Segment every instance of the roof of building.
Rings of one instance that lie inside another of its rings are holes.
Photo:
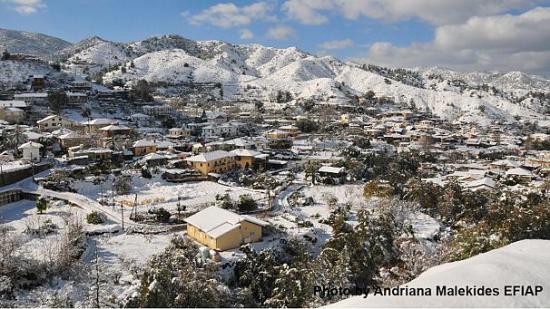
[[[279,127],[279,130],[299,130],[299,128],[295,126],[291,125],[287,125]]]
[[[43,147],[43,145],[39,143],[33,142],[32,141],[23,144],[18,147],[18,149],[28,149],[39,148]]]
[[[60,128],[55,130],[50,133],[55,136],[60,136],[69,133],[73,132],[72,130],[62,127]]]
[[[44,136],[44,135],[31,131],[26,131],[22,134],[26,136],[28,140],[33,141],[38,140]]]
[[[47,98],[48,96],[48,94],[44,92],[36,93],[34,92],[30,92],[32,93],[24,93],[14,94],[14,98]]]
[[[228,157],[232,157],[236,156],[232,153],[227,151],[220,150],[216,150],[211,152],[203,153],[187,158],[186,157],[186,161],[193,162],[207,162],[211,161]]]
[[[135,113],[131,115],[130,114],[130,118],[145,119],[151,118],[149,117],[151,116],[141,113]]]
[[[227,117],[226,113],[222,112],[212,111],[208,111],[207,110],[206,115],[208,119],[223,118]]]
[[[528,170],[521,168],[514,168],[506,171],[506,175],[519,176],[533,176],[533,174]]]
[[[59,135],[59,139],[63,140],[74,139],[81,139],[86,138],[86,137],[76,132],[70,132],[65,134],[64,134],[60,136]]]
[[[27,103],[25,101],[19,100],[0,100],[0,108],[15,107],[20,108],[24,108],[28,107]]]
[[[492,179],[488,177],[487,177],[480,179],[471,181],[465,184],[465,187],[471,189],[473,189],[483,187],[495,188],[496,186],[496,182]]]
[[[148,161],[161,160],[167,159],[167,157],[156,153],[150,153],[143,157],[140,161],[144,161],[144,162]]]
[[[115,125],[111,124],[111,125],[106,126],[99,129],[101,131],[122,131],[129,130],[130,128],[126,126],[122,125]]]
[[[68,91],[67,93],[66,91],[66,95],[70,97],[87,97],[87,94],[79,92],[72,92]]]
[[[497,166],[509,167],[513,168],[521,166],[520,165],[520,163],[518,162],[507,159],[503,159],[505,160],[501,160],[495,161],[490,163],[490,165]]]
[[[211,206],[186,219],[186,222],[200,229],[213,238],[217,238],[234,229],[239,227],[241,222],[246,221],[257,225],[264,226],[268,225],[268,223],[259,219],[246,215],[240,215],[235,213],[215,206]]]
[[[323,167],[319,168],[318,172],[322,172],[326,173],[337,174],[343,173],[345,169],[343,168],[345,167],[337,167],[325,166],[321,166]]]
[[[237,147],[243,147],[252,146],[256,144],[252,141],[247,140],[243,138],[236,138],[234,139],[225,141],[224,143],[229,145],[233,145]]]
[[[136,141],[133,145],[133,147],[152,147],[156,145],[154,141],[144,139]]]
[[[17,112],[18,113],[25,113],[25,111],[20,108],[14,107],[7,107],[9,108],[4,108],[5,111],[8,111],[13,113]]]
[[[117,121],[112,119],[104,118],[98,118],[92,120],[83,122],[84,125],[105,125],[116,124],[119,122]]]
[[[157,148],[168,148],[177,146],[177,144],[173,142],[165,140],[166,141],[160,141],[156,143]]]
[[[255,157],[262,154],[263,153],[254,150],[246,149],[237,149],[229,151],[237,156],[246,157]]]
[[[57,115],[49,115],[44,118],[37,121],[38,124],[43,123],[47,121],[51,120],[57,117],[61,117]]]

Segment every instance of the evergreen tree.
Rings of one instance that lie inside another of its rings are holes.
[[[47,200],[43,198],[39,198],[36,202],[36,207],[39,214],[41,214],[48,208],[48,204]]]

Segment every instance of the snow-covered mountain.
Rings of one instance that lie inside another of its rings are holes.
[[[30,54],[38,56],[49,56],[54,54],[71,45],[72,44],[61,39],[42,34],[36,33],[19,31],[4,29],[0,28],[0,52],[6,50],[12,53],[19,53]]]
[[[127,53],[125,44],[111,42],[98,37],[92,37],[81,41],[65,49],[61,52],[64,62],[71,64],[88,64],[90,65],[95,64],[105,66],[117,65],[125,62],[131,59],[130,55]]]
[[[67,72],[75,72],[95,78],[101,77],[104,83],[131,84],[143,78],[158,87],[174,87],[207,83],[222,85],[225,100],[273,100],[280,91],[291,94],[293,103],[305,99],[314,99],[317,103],[340,104],[357,104],[357,99],[369,91],[374,91],[377,97],[384,97],[394,102],[396,107],[405,106],[427,111],[448,119],[476,122],[487,125],[495,122],[538,121],[539,125],[550,126],[550,80],[518,72],[500,73],[464,73],[440,68],[420,69],[393,69],[364,64],[345,62],[332,57],[319,57],[292,47],[280,49],[255,44],[237,45],[219,41],[194,41],[175,35],[166,35],[128,43],[115,43],[93,36],[64,49],[60,54],[63,67]]]
[[[475,308],[486,307],[527,308],[546,307],[550,302],[550,293],[546,292],[550,285],[550,240],[523,240],[495,250],[461,261],[445,264],[431,268],[412,281],[401,286],[409,291],[420,288],[424,290],[430,289],[431,295],[418,296],[404,295],[392,295],[384,296],[371,294],[366,299],[362,296],[355,296],[336,303],[328,307],[343,308],[347,307],[358,308],[436,308],[444,307],[451,308]],[[437,295],[437,289],[443,287],[451,291],[455,286],[459,288],[469,288],[470,294],[461,296],[455,294]],[[543,291],[535,295],[526,293],[528,290],[534,292],[536,286],[542,287]],[[514,288],[505,286],[516,286],[523,290],[515,291],[515,295],[511,296]],[[487,295],[487,289],[491,289],[491,295]]]

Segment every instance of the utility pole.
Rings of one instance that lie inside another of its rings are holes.
[[[4,163],[2,158],[0,158],[0,185],[3,186],[4,184],[4,180],[3,165]]]
[[[95,257],[95,269],[96,273],[95,280],[95,295],[96,307],[99,308],[100,308],[99,294],[100,287],[99,274],[99,258],[98,253],[96,248]]]
[[[137,213],[137,207],[138,197],[137,193],[135,193],[135,197],[132,211],[134,218],[133,220],[136,221]]]
[[[124,207],[121,203],[120,205],[121,209],[122,223],[121,221],[122,227],[123,232],[125,228],[124,225]]]

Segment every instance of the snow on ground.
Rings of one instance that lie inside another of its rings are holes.
[[[109,264],[116,264],[122,261],[131,261],[139,264],[144,265],[150,257],[161,252],[167,247],[170,242],[170,240],[176,233],[168,233],[166,234],[145,235],[143,234],[121,234],[113,235],[107,234],[100,236],[94,237],[96,242],[95,247],[98,249],[99,255],[103,262]]]
[[[461,261],[445,264],[431,268],[412,281],[400,287],[419,288],[431,288],[432,296],[370,296],[365,299],[361,296],[352,297],[332,305],[332,307],[369,307],[373,308],[390,307],[499,307],[546,307],[550,302],[550,240],[523,240],[495,250]],[[452,287],[456,286],[460,287],[473,286],[499,289],[499,296],[435,296],[436,286],[443,286]],[[527,287],[542,286],[543,291],[537,295],[523,295],[508,296],[504,295],[506,285],[513,285]]]
[[[108,281],[118,276],[120,282],[110,286],[110,290],[101,293],[117,298],[126,297],[139,283],[134,276],[135,270],[143,268],[150,257],[163,251],[168,245],[172,237],[179,232],[147,235],[137,234],[115,234],[107,233],[102,235],[88,236],[86,250],[80,259],[90,265],[95,263],[95,256],[97,252],[103,278]],[[0,224],[21,236],[24,244],[20,250],[28,256],[37,260],[50,261],[56,256],[55,254],[62,237],[62,232],[71,216],[82,222],[86,230],[96,230],[102,227],[107,228],[111,225],[88,225],[85,221],[84,211],[76,207],[71,207],[62,202],[52,202],[50,207],[42,214],[38,214],[34,201],[22,200],[5,205],[0,206]],[[69,281],[54,278],[57,282],[49,283],[18,296],[19,301],[32,303],[38,298],[46,298],[50,296],[53,290],[61,294],[73,295],[77,299],[82,299],[82,295],[77,297],[78,291],[82,291],[81,282]],[[24,232],[30,228],[36,229],[49,221],[59,227],[55,233],[41,235],[30,235]]]
[[[7,205],[0,206],[0,224],[17,234],[21,235],[24,244],[21,249],[30,256],[38,260],[43,260],[53,256],[57,244],[61,242],[62,234],[68,223],[72,218],[82,221],[84,217],[83,211],[75,207],[71,207],[62,202],[52,202],[48,208],[41,214],[38,213],[34,201],[26,200],[21,200]],[[51,233],[47,233],[48,226],[55,226]],[[41,231],[38,235],[29,233],[30,230]]]
[[[364,201],[363,192],[363,185],[353,185],[339,185],[338,186],[322,185],[308,186],[304,187],[303,192],[306,197],[310,196],[318,203],[324,203],[324,197],[327,195],[331,195],[337,198],[339,203],[345,204],[348,203],[352,203],[353,205],[357,205]]]
[[[164,181],[160,176],[156,175],[151,179],[145,179],[138,175],[133,175],[132,180],[133,192],[138,192],[138,209],[151,206],[162,207],[170,211],[175,211],[177,206],[178,196],[183,198],[181,204],[187,206],[187,211],[194,209],[199,209],[208,204],[214,203],[216,194],[222,195],[226,193],[234,200],[238,200],[239,196],[243,194],[248,194],[258,201],[263,201],[266,195],[261,191],[240,187],[228,187],[215,182],[208,181],[179,183],[172,183]],[[110,195],[113,179],[109,178],[108,180],[98,185],[85,181],[75,182],[72,186],[78,193],[93,199],[98,199],[103,194]],[[130,193],[125,195],[115,196],[115,201],[128,205],[133,205],[135,198],[135,193]]]
[[[432,239],[440,232],[441,227],[440,223],[433,218],[427,215],[420,212],[410,212],[407,216],[406,223],[410,224],[413,227],[414,235],[418,240],[425,239],[429,240]]]
[[[317,252],[321,247],[330,237],[333,229],[328,225],[318,222],[324,219],[328,219],[332,210],[327,203],[327,197],[331,196],[338,199],[338,205],[343,205],[350,202],[354,206],[350,213],[349,219],[349,223],[353,224],[356,210],[361,207],[365,207],[364,200],[362,196],[362,185],[345,185],[337,186],[315,185],[309,185],[305,186],[297,186],[298,189],[295,194],[301,194],[303,199],[310,197],[314,199],[314,204],[305,206],[297,206],[293,207],[285,201],[281,202],[283,212],[263,219],[269,222],[274,226],[290,236],[294,236],[301,237],[312,243],[314,252]],[[306,225],[312,224],[311,227]]]
[[[328,225],[320,222],[324,219],[328,219],[333,209],[328,204],[329,199],[336,198],[338,206],[343,206],[349,203],[352,207],[348,215],[347,223],[353,225],[357,223],[357,211],[360,209],[371,209],[379,204],[376,198],[366,200],[363,195],[363,185],[354,185],[348,184],[346,185],[333,186],[327,185],[306,185],[297,190],[293,195],[300,195],[299,200],[303,201],[309,198],[313,198],[313,204],[309,205],[292,205],[292,202],[281,202],[282,206],[282,213],[266,218],[265,220],[289,235],[304,237],[304,239],[312,241],[315,250],[318,250],[330,237],[333,229]],[[418,211],[404,207],[402,213],[405,224],[410,224],[413,229],[415,237],[419,240],[431,241],[440,231],[441,226],[439,222],[431,217]],[[293,200],[292,196],[286,199]],[[313,226],[305,226],[309,224]]]

